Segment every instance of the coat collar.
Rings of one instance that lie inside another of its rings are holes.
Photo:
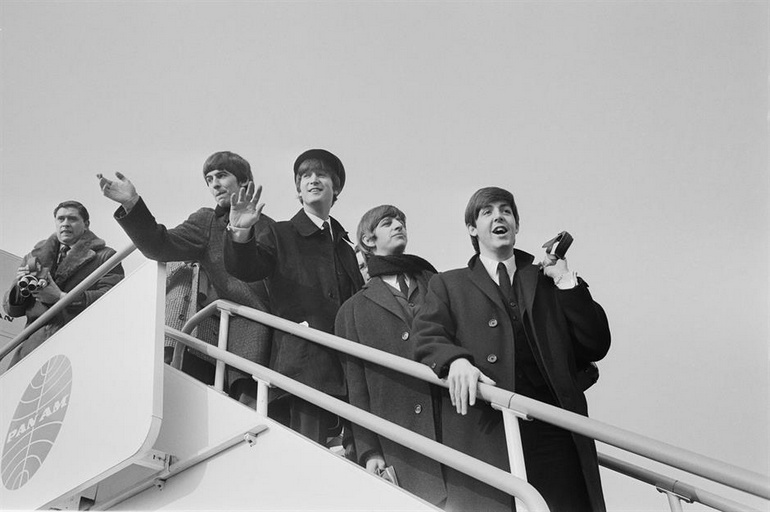
[[[56,280],[57,284],[65,282],[78,270],[84,265],[92,260],[96,257],[96,252],[106,248],[106,243],[89,230],[85,232],[79,240],[72,246],[64,259],[59,265],[56,271]],[[42,266],[51,269],[57,258],[60,245],[56,234],[52,234],[49,238],[38,243],[30,254],[36,257]]]
[[[290,221],[300,235],[304,237],[308,237],[320,232],[321,230],[308,216],[302,208]],[[337,220],[332,217],[329,218],[335,242],[343,239],[350,244],[348,234]]]
[[[374,277],[364,285],[363,292],[364,297],[374,302],[390,312],[405,322],[407,321],[403,310],[395,296],[390,290],[388,285],[379,277]]]
[[[524,301],[524,310],[531,311],[537,286],[539,267],[533,264],[534,256],[526,252],[514,249],[514,253],[516,264],[516,275],[519,281]],[[502,302],[497,284],[490,278],[484,266],[481,262],[477,253],[470,259],[468,264],[474,284],[482,290],[493,302],[500,303]]]

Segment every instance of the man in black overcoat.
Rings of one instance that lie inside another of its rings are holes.
[[[402,211],[392,205],[381,205],[370,210],[362,217],[357,230],[358,246],[366,257],[370,279],[364,288],[343,304],[337,315],[335,329],[337,335],[367,346],[408,358],[413,354],[412,322],[424,301],[430,277],[436,273],[431,264],[416,255],[404,254],[407,244],[406,217]],[[433,440],[437,440],[436,423],[438,391],[428,383],[387,368],[352,357],[347,357],[346,373],[350,403]],[[360,426],[353,425],[353,434],[359,463],[372,473],[382,472],[388,465],[393,467],[400,486],[435,505],[443,505],[446,495],[441,466],[438,462]]]
[[[567,267],[566,260],[547,255],[542,265],[534,264],[534,256],[513,248],[520,221],[511,192],[493,186],[477,191],[471,198],[465,211],[465,222],[476,252],[467,267],[436,275],[431,281],[426,302],[415,320],[415,357],[448,382],[450,407],[446,403],[442,415],[443,443],[505,470],[510,470],[501,413],[476,400],[477,382],[491,384],[579,414],[587,415],[587,406],[579,375],[587,365],[604,357],[610,346],[609,326],[603,309],[593,300],[586,283]],[[543,496],[552,512],[605,511],[594,441],[540,421],[520,421],[522,441],[528,480]],[[514,510],[513,498],[447,467],[447,510]]]
[[[225,237],[224,250],[225,269],[234,276],[247,282],[268,279],[272,312],[278,316],[333,334],[335,317],[341,304],[361,288],[363,282],[354,250],[343,227],[328,214],[345,184],[345,171],[340,159],[326,150],[312,149],[300,155],[294,165],[295,184],[303,208],[289,221],[278,222],[255,234],[252,228],[259,220],[263,204],[259,203],[261,188],[253,185],[233,196],[231,203],[229,234]],[[330,395],[344,399],[347,393],[340,357],[335,351],[278,330],[274,336],[271,364],[272,369]],[[336,416],[282,390],[272,389],[269,416],[323,445],[337,420]]]

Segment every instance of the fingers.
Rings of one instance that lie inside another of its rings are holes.
[[[262,187],[261,185],[257,186],[255,191],[255,186],[253,182],[249,182],[249,189],[253,195],[252,202],[253,204],[257,204],[259,202],[261,195],[262,191]]]
[[[462,414],[466,414],[468,405],[474,406],[476,401],[477,387],[478,379],[474,379],[469,381],[468,385],[467,402],[466,406],[465,406]]]
[[[469,402],[470,402],[472,406],[475,401],[475,391],[472,399],[469,399],[471,390],[475,390],[476,384],[474,380],[466,378],[462,380],[461,386],[460,399],[458,405],[458,412],[463,415],[466,415],[467,413]]]
[[[118,179],[122,181],[127,181],[127,179],[122,173],[118,172],[115,173],[115,174]]]
[[[492,385],[492,386],[496,385],[496,382],[484,374],[480,372],[479,375],[479,381],[485,384]]]

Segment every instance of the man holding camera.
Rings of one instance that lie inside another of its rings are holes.
[[[55,303],[62,299],[116,252],[89,229],[90,222],[87,208],[77,201],[65,201],[56,206],[54,213],[56,232],[37,244],[31,252],[24,257],[13,284],[4,297],[4,310],[12,317],[27,316],[27,326],[38,318]],[[12,356],[11,366],[31,352],[73,318],[125,277],[120,263],[75,299],[53,319],[28,337]]]
[[[415,358],[428,366],[449,385],[449,400],[442,409],[443,443],[505,470],[510,470],[502,414],[476,398],[478,383],[493,385],[578,414],[587,415],[586,399],[583,392],[590,383],[581,384],[581,372],[606,354],[610,345],[609,325],[602,307],[594,301],[585,282],[568,269],[566,260],[548,253],[540,266],[532,255],[514,248],[519,227],[519,214],[512,194],[504,189],[489,187],[478,190],[470,199],[465,212],[465,223],[476,253],[466,267],[433,276],[424,305],[414,321]],[[596,512],[605,510],[595,446],[593,440],[538,420],[520,422],[521,438],[528,480],[541,493],[552,512]],[[513,511],[513,498],[452,469],[446,468],[447,510]]]

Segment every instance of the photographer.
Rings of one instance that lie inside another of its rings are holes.
[[[89,230],[89,214],[85,207],[77,201],[65,201],[56,206],[54,213],[56,232],[49,237],[38,243],[30,253],[24,257],[13,284],[4,297],[4,310],[12,317],[27,316],[27,326],[39,317],[54,304],[63,298],[116,252]],[[123,278],[124,272],[121,265],[117,265],[71,303],[47,324],[29,336],[12,355],[11,366],[31,352]]]

